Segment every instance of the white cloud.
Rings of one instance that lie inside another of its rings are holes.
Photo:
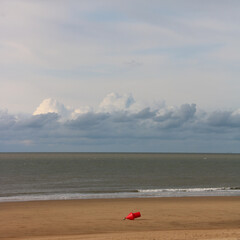
[[[135,101],[131,94],[128,94],[120,95],[116,93],[111,93],[107,95],[100,104],[99,107],[100,111],[107,112],[115,112],[129,109],[131,106]]]
[[[34,112],[33,115],[45,114],[50,113],[56,113],[60,115],[60,116],[64,118],[68,117],[71,114],[72,110],[66,107],[61,103],[60,104],[57,100],[50,98],[47,99],[43,100],[43,101]]]
[[[91,108],[87,106],[83,107],[80,109],[76,109],[66,106],[63,104],[54,99],[50,98],[43,100],[42,102],[37,108],[34,112],[33,115],[38,115],[42,114],[55,113],[59,115],[63,121],[67,120],[68,119],[74,119],[78,117],[81,114],[92,111],[92,109]]]

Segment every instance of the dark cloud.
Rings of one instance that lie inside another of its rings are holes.
[[[155,150],[162,151],[169,150],[174,151],[174,143],[178,142],[178,146],[175,146],[176,151],[182,150],[189,151],[190,145],[192,150],[208,151],[210,146],[227,146],[226,141],[234,141],[235,147],[240,138],[235,129],[240,128],[240,113],[227,111],[209,113],[202,111],[197,111],[196,104],[185,104],[177,108],[168,108],[163,106],[158,109],[153,110],[149,107],[136,112],[123,110],[111,112],[94,112],[82,113],[75,119],[64,121],[57,113],[51,113],[21,117],[12,115],[5,111],[0,111],[0,129],[1,133],[0,140],[1,145],[0,150],[9,149],[13,151],[16,149],[32,151],[113,151],[123,151],[127,149],[149,151]]]
[[[0,110],[0,129],[7,129],[11,127],[15,124],[16,120],[16,117],[7,113],[9,112],[6,110]]]
[[[106,120],[108,117],[109,119],[109,113],[97,113],[89,112],[91,113],[86,113],[81,115],[75,120],[71,120],[66,123],[66,126],[77,129],[84,129],[98,126],[100,124]]]
[[[176,109],[170,110],[161,115],[154,118],[158,123],[159,121],[159,127],[167,129],[172,128],[177,128],[185,124],[188,124],[190,120],[193,121],[194,121],[194,117],[196,112],[196,105],[194,104],[184,104],[178,109]]]
[[[16,124],[18,128],[25,128],[27,129],[32,128],[36,129],[41,128],[53,128],[58,126],[60,124],[58,123],[59,115],[56,113],[46,113],[48,114],[43,114],[31,116],[29,119],[24,119],[26,120],[21,121]]]
[[[134,115],[135,118],[138,119],[147,119],[154,118],[156,116],[157,110],[153,111],[152,112],[150,107],[147,107],[135,114]]]
[[[217,127],[235,128],[236,128],[240,127],[240,114],[233,114],[233,112],[227,111],[221,111],[217,112],[214,112],[210,114],[207,120],[207,123],[212,126]]]

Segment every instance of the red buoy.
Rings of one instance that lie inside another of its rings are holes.
[[[141,217],[141,213],[139,212],[135,212],[137,213],[133,213],[135,219],[136,218]]]
[[[127,217],[124,218],[124,221],[126,219],[130,220],[134,220],[136,218],[141,217],[141,213],[140,212],[132,213],[133,212],[129,213]]]

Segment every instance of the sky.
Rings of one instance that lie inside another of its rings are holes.
[[[120,0],[113,1],[107,0],[42,0],[0,0],[0,152],[53,152],[57,151],[92,152],[203,152],[236,153],[240,152],[240,44],[240,0],[212,0],[208,1],[186,0]]]

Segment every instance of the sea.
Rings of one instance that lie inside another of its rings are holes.
[[[0,202],[50,200],[87,199],[116,198],[138,198],[161,197],[217,196],[240,196],[240,154],[206,154],[168,153],[0,153]]]

